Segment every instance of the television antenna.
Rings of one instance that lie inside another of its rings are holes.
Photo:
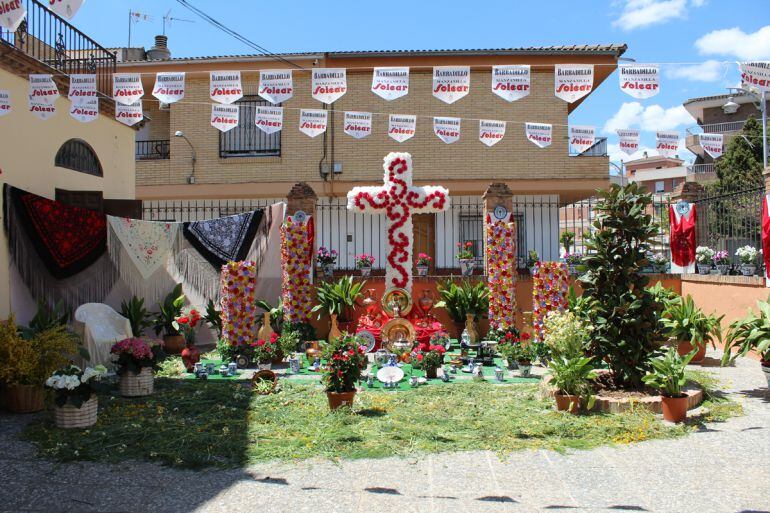
[[[153,17],[147,14],[142,13],[129,10],[128,29],[128,46],[130,49],[131,45],[132,24],[140,22],[147,22],[152,21]]]
[[[171,24],[171,22],[176,22],[178,21],[190,23],[196,23],[192,20],[179,18],[171,17],[171,10],[169,10],[163,18],[162,30],[162,34],[166,36],[166,24]]]

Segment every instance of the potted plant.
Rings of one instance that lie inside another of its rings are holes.
[[[444,362],[444,356],[446,352],[445,346],[438,344],[428,346],[427,351],[420,351],[416,357],[425,371],[426,378],[431,379],[437,378],[437,370]]]
[[[319,284],[316,290],[317,300],[317,304],[313,307],[312,312],[319,312],[318,316],[319,320],[325,312],[328,314],[333,324],[338,321],[339,327],[342,331],[348,331],[353,318],[354,308],[358,305],[358,301],[362,295],[362,291],[366,282],[362,282],[356,283],[352,276],[344,276],[335,282],[323,282]]]
[[[582,253],[578,252],[572,253],[566,252],[563,256],[563,261],[567,264],[569,272],[572,276],[578,274],[577,266],[579,266],[582,262],[583,257]]]
[[[540,260],[538,252],[531,248],[528,252],[526,265],[530,272],[530,275],[534,276],[536,269],[536,267]]]
[[[758,315],[750,310],[745,318],[736,320],[730,325],[728,335],[725,342],[722,364],[726,365],[739,356],[744,356],[752,351],[759,355],[761,362],[761,368],[764,373],[770,389],[770,297],[767,301],[757,301]],[[737,352],[733,353],[736,348]]]
[[[300,350],[301,341],[299,332],[285,329],[278,337],[277,341],[278,345],[278,349],[284,358],[288,358]]]
[[[458,339],[466,323],[468,314],[472,315],[474,322],[489,311],[489,289],[486,283],[481,281],[475,285],[465,280],[459,285],[450,280],[439,283],[437,287],[441,300],[434,305],[437,308],[445,308],[449,316],[455,324],[455,330]]]
[[[195,344],[195,329],[202,318],[199,312],[195,308],[191,308],[186,312],[182,312],[182,314],[176,318],[173,324],[174,328],[184,337],[185,343],[185,347],[181,352],[183,363],[188,372],[192,372],[194,368],[194,364],[200,361],[200,353]]]
[[[559,241],[561,243],[565,253],[569,253],[575,239],[575,233],[571,231],[565,231],[560,234]]]
[[[521,376],[528,377],[531,371],[532,361],[535,357],[534,349],[529,342],[531,336],[527,333],[520,335],[514,328],[505,331],[502,337],[498,342],[497,350],[503,358],[507,361],[509,369],[513,370],[517,368],[520,372]]]
[[[338,254],[336,250],[329,250],[324,247],[320,247],[317,252],[316,257],[317,264],[320,266],[325,277],[332,277],[335,264],[337,260]]]
[[[162,341],[154,341],[148,342],[139,338],[129,338],[120,341],[113,345],[110,351],[117,368],[117,373],[119,377],[119,388],[121,395],[128,397],[136,397],[150,395],[154,390],[154,371],[159,369],[159,364],[166,357]]]
[[[132,331],[132,335],[140,338],[143,334],[144,330],[153,326],[153,322],[151,318],[151,313],[144,307],[144,298],[139,298],[132,296],[129,301],[121,301],[121,314],[128,319]]]
[[[280,350],[278,343],[278,336],[276,333],[272,333],[269,339],[266,340],[260,339],[255,342],[251,343],[251,361],[256,362],[260,370],[271,370],[272,362]]]
[[[579,410],[582,400],[587,402],[587,409],[593,408],[594,399],[592,381],[597,376],[592,363],[592,357],[577,356],[571,358],[563,357],[555,358],[549,362],[549,374],[551,378],[551,383],[555,389],[554,395],[558,411],[567,411],[574,414]]]
[[[654,271],[661,274],[666,273],[669,260],[663,253],[656,253],[651,257],[650,261],[653,267]]]
[[[344,335],[329,342],[323,350],[323,357],[326,363],[323,372],[323,379],[330,409],[335,410],[343,406],[352,406],[356,392],[356,384],[360,379],[362,370],[367,364],[366,347],[361,344],[358,337],[350,335]]]
[[[178,283],[174,288],[162,301],[158,303],[159,309],[156,318],[154,328],[156,335],[163,334],[164,348],[167,353],[172,354],[180,354],[185,346],[185,339],[179,332],[175,325],[176,319],[181,315],[185,300],[185,296],[182,292],[182,284]]]
[[[685,369],[696,354],[696,349],[682,357],[675,348],[670,348],[663,358],[651,359],[652,370],[643,377],[644,383],[659,390],[661,394],[663,416],[665,420],[678,423],[685,420],[687,412],[688,398],[682,389],[686,384]]]
[[[745,276],[753,276],[756,271],[756,263],[759,252],[752,246],[747,245],[737,249],[736,254],[739,258],[741,263],[741,273]]]
[[[213,300],[210,299],[207,304],[205,313],[203,316],[203,320],[207,323],[209,327],[215,331],[218,340],[222,338],[222,318],[221,316],[222,312],[216,306]]]
[[[590,342],[589,336],[590,330],[586,323],[571,311],[567,310],[563,312],[555,311],[549,312],[544,321],[544,334],[543,341],[548,348],[552,358],[557,359],[565,358],[572,359],[585,354]]]
[[[721,275],[728,275],[730,270],[730,260],[728,252],[723,250],[715,252],[712,258],[712,260],[716,268]]]
[[[464,243],[457,242],[458,253],[457,257],[459,261],[462,276],[469,276],[473,274],[475,263],[475,259],[473,249],[473,242],[467,241]]]
[[[78,351],[78,338],[62,325],[51,326],[35,333],[29,332],[30,339],[23,338],[12,314],[9,319],[0,322],[0,380],[3,384],[3,396],[5,408],[14,413],[32,413],[44,409],[44,383],[54,370],[68,363],[69,357],[74,357]]]
[[[712,259],[715,253],[714,249],[704,246],[698,246],[696,249],[696,265],[698,273],[702,275],[708,275],[711,269]]]
[[[361,271],[361,276],[366,277],[370,276],[372,267],[375,261],[375,257],[366,253],[363,253],[355,257],[355,267]]]
[[[421,252],[422,253],[418,253],[416,261],[416,267],[418,276],[426,276],[432,261],[432,257],[425,253]]]
[[[713,347],[715,336],[721,343],[721,321],[724,316],[707,315],[695,305],[692,297],[688,295],[681,300],[669,303],[660,321],[670,341],[677,343],[677,349],[680,355],[685,356],[695,349],[696,353],[692,359],[692,363],[700,363],[705,357],[707,343],[711,342]]]
[[[84,428],[96,424],[98,408],[97,385],[108,369],[100,365],[93,368],[87,366],[83,371],[77,365],[69,365],[56,371],[45,381],[45,386],[54,392],[55,400],[54,418],[56,427],[67,429],[72,428]]]

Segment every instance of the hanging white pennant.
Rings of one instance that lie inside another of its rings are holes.
[[[344,132],[349,135],[357,139],[361,139],[369,136],[372,132],[372,114],[368,112],[345,112],[344,117]]]
[[[409,86],[409,67],[378,67],[373,70],[372,84],[371,89],[373,93],[388,101],[394,100],[408,94]]]
[[[569,126],[569,133],[570,145],[576,153],[581,154],[593,146],[595,142],[595,128],[592,126]]]
[[[38,99],[34,99],[30,97],[29,100],[29,108],[30,112],[37,117],[42,120],[48,120],[56,114],[56,109],[55,104],[50,104],[42,102]]]
[[[211,114],[211,118],[210,122],[212,126],[222,132],[226,132],[238,126],[239,122],[239,106],[229,105],[212,104]]]
[[[156,79],[152,94],[156,98],[162,103],[171,104],[179,101],[183,99],[185,95],[185,72],[162,72],[156,74]]]
[[[58,15],[69,20],[73,18],[84,2],[86,0],[47,0],[48,8]]]
[[[617,129],[616,132],[619,138],[619,149],[629,156],[637,152],[639,149],[640,134],[638,129]]]
[[[142,121],[143,119],[142,101],[140,100],[133,104],[127,105],[120,103],[115,103],[115,118],[120,122],[128,126],[132,126]]]
[[[490,147],[500,141],[505,136],[506,122],[504,121],[490,120],[479,120],[479,140],[484,144]]]
[[[660,155],[668,158],[673,157],[677,154],[679,145],[679,133],[675,131],[658,131],[656,134],[656,149]]]
[[[10,90],[0,90],[0,116],[8,115],[11,111]]]
[[[388,136],[400,143],[412,138],[416,132],[416,116],[412,115],[389,114]]]
[[[99,98],[87,98],[79,101],[71,103],[70,112],[70,116],[79,121],[85,123],[93,121],[98,118],[99,112]]]
[[[554,90],[555,96],[567,102],[572,103],[587,95],[592,91],[594,78],[594,69],[593,65],[587,64],[566,64],[555,66],[554,77]]]
[[[433,80],[432,84],[433,90],[433,96],[446,103],[451,104],[467,95],[470,87],[470,66],[448,66],[446,67],[433,67]]]
[[[331,104],[345,94],[347,90],[346,75],[346,69],[342,68],[314,68],[312,71],[311,85],[313,98],[326,104]]]
[[[552,141],[552,124],[534,123],[525,123],[525,130],[526,138],[540,148],[544,148],[551,145]]]
[[[59,97],[58,89],[50,74],[29,74],[29,97],[39,103],[53,105]]]
[[[502,65],[492,67],[492,79],[491,86],[494,93],[507,101],[512,102],[520,99],[530,94],[530,89],[531,71],[529,65]]]
[[[96,83],[96,74],[74,74],[70,76],[70,81],[68,94],[68,98],[72,104],[88,103],[90,100],[98,98]]]
[[[437,136],[440,139],[447,144],[453,143],[459,140],[460,136],[461,118],[445,117],[434,117],[433,122],[434,132]]]
[[[283,121],[283,107],[265,106],[258,106],[256,109],[255,122],[256,126],[264,132],[270,134],[280,131],[282,129]]]
[[[315,137],[325,132],[327,128],[327,111],[318,109],[301,109],[300,113],[299,126],[300,131],[311,137]]]
[[[210,98],[214,101],[224,104],[231,104],[240,99],[243,95],[243,91],[241,81],[241,75],[240,71],[223,71],[219,72],[210,72]]]
[[[141,75],[138,73],[115,73],[113,76],[113,97],[116,102],[125,105],[131,105],[137,102],[145,94],[141,80]]]
[[[0,26],[11,32],[15,32],[25,17],[26,13],[26,9],[22,0],[5,0],[0,2]]]
[[[660,85],[659,66],[656,64],[635,64],[620,64],[618,67],[620,89],[627,94],[638,99],[646,99],[654,96],[658,94]]]
[[[271,103],[276,104],[282,103],[293,97],[293,81],[292,70],[260,70],[260,81],[258,91],[259,96]]]
[[[724,139],[723,134],[709,133],[698,134],[699,142],[704,151],[710,155],[714,159],[716,159],[723,155]]]
[[[742,87],[751,86],[755,87],[760,91],[770,91],[770,61],[752,61],[750,62],[738,62],[739,70],[741,74]]]

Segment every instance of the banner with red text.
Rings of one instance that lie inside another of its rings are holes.
[[[512,102],[520,99],[530,94],[531,76],[530,65],[502,65],[492,67],[492,79],[491,86],[494,93],[507,101]]]
[[[770,91],[770,61],[750,61],[748,62],[738,62],[742,85],[745,87],[750,86],[756,87],[760,91]]]
[[[53,105],[59,97],[58,89],[50,74],[29,74],[29,95],[31,100],[42,104]]]
[[[98,99],[95,74],[74,74],[69,76],[70,82],[68,94],[68,98],[73,104],[86,103],[93,99]]]
[[[125,105],[130,105],[136,103],[144,95],[144,91],[140,73],[115,73],[113,76],[113,99],[118,103]]]
[[[639,130],[635,129],[617,129],[616,132],[619,138],[619,149],[627,155],[631,155],[639,150],[640,136]]]
[[[164,103],[169,104],[177,102],[183,99],[185,94],[185,72],[162,72],[156,74],[156,79],[152,94],[155,98]]]
[[[331,104],[345,94],[347,90],[346,71],[344,68],[314,68],[312,71],[311,86],[313,98],[326,104]]]
[[[470,87],[470,67],[466,66],[449,66],[445,67],[433,67],[433,80],[432,84],[433,92],[433,96],[446,103],[451,104],[467,95]]]
[[[327,128],[328,120],[328,111],[317,109],[300,109],[299,130],[310,137],[315,137],[325,132]]]
[[[10,113],[12,109],[11,110],[10,90],[0,90],[0,117]]]
[[[99,112],[99,98],[86,98],[80,100],[77,102],[71,102],[70,111],[69,113],[72,118],[85,123],[93,121],[98,118]]]
[[[660,155],[669,158],[673,157],[678,153],[679,143],[679,133],[675,131],[656,131],[656,149]]]
[[[412,138],[416,132],[416,116],[413,115],[389,114],[388,136],[400,143]]]
[[[26,9],[23,4],[23,0],[7,0],[3,1],[0,1],[0,26],[11,32],[15,32],[25,17],[26,13]]]
[[[409,67],[378,67],[373,70],[372,86],[371,89],[373,93],[388,101],[394,100],[408,94],[409,86]]]
[[[85,0],[47,0],[46,3],[51,10],[58,15],[68,20],[72,20],[72,19],[83,4]]]
[[[230,105],[212,104],[211,114],[211,118],[210,122],[213,127],[222,132],[226,132],[238,126],[239,122],[239,114],[240,110],[238,106]]]
[[[127,105],[120,103],[115,103],[115,118],[120,122],[128,126],[132,126],[142,121],[143,119],[142,101],[140,100],[133,104]]]
[[[594,72],[593,65],[587,64],[563,64],[561,65],[555,65],[554,74],[554,88],[555,96],[569,103],[573,103],[587,95],[592,91],[594,79]]]
[[[264,132],[270,134],[280,131],[283,125],[283,107],[267,106],[256,106],[255,122],[256,126]]]
[[[372,132],[372,114],[368,112],[344,112],[344,132],[349,135],[357,139],[361,139],[369,136]]]
[[[210,72],[210,98],[214,101],[223,104],[229,105],[240,99],[243,95],[243,90],[241,82],[241,75],[240,71],[219,71],[215,72]]]
[[[581,154],[593,146],[595,142],[595,128],[592,126],[569,126],[569,136],[570,144],[574,152]]]
[[[488,120],[479,120],[479,140],[484,144],[490,147],[502,140],[505,134],[506,126],[506,121]]]
[[[292,70],[261,70],[258,92],[259,96],[271,103],[276,104],[280,104],[292,98],[293,94],[293,79]]]
[[[434,132],[437,136],[440,139],[447,144],[453,143],[459,140],[460,136],[461,120],[460,118],[446,117],[434,117],[433,122]]]
[[[48,120],[56,114],[56,109],[55,104],[49,104],[44,102],[37,98],[29,97],[29,108],[30,112],[37,117],[42,120]]]
[[[552,141],[552,124],[536,123],[525,123],[525,134],[527,139],[539,147],[544,148],[551,145]]]
[[[627,94],[638,99],[646,99],[654,96],[658,94],[660,85],[659,66],[656,64],[620,64],[618,67],[620,89]]]
[[[714,159],[721,157],[723,153],[724,142],[724,138],[723,134],[709,133],[698,134],[699,142],[704,151]]]

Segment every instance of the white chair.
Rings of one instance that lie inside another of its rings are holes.
[[[90,354],[89,366],[100,365],[108,366],[111,364],[110,349],[116,342],[132,336],[131,326],[128,320],[108,305],[99,303],[86,303],[77,308],[74,317],[77,330],[81,334],[84,343]]]

